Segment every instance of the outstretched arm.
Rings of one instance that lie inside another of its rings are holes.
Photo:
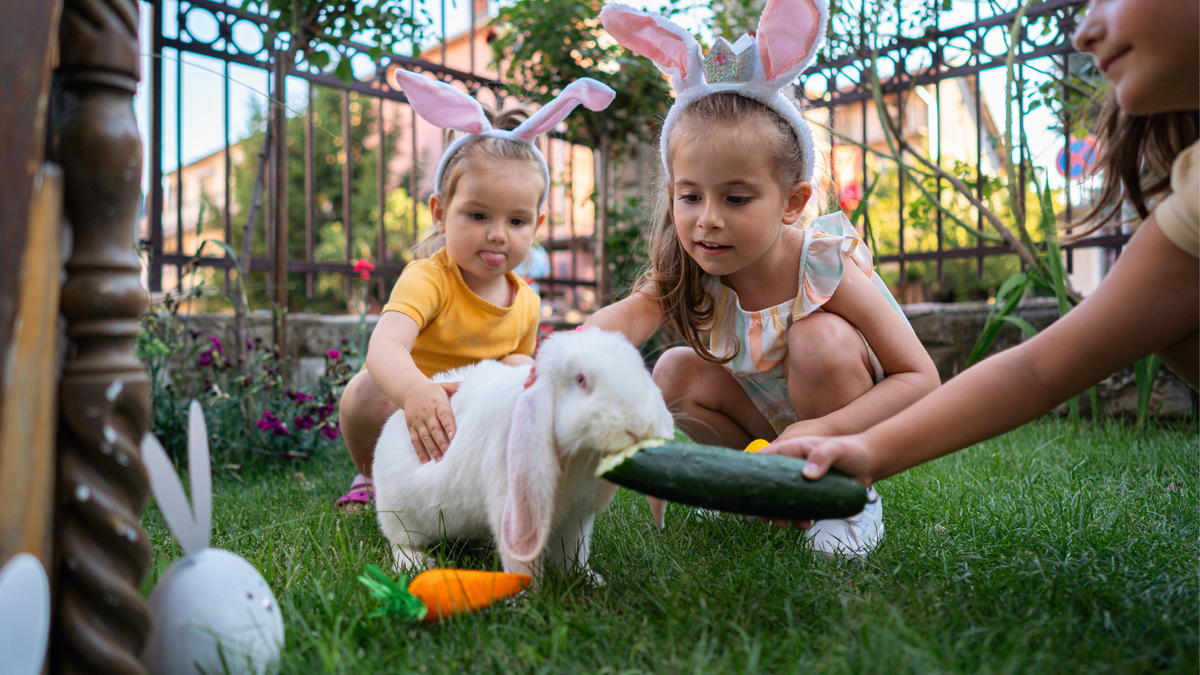
[[[765,450],[810,460],[804,474],[812,479],[820,476],[833,466],[867,484],[1005,432],[1034,419],[1112,373],[1151,353],[1170,354],[1168,365],[1196,387],[1200,358],[1194,348],[1200,323],[1200,264],[1165,238],[1152,214],[1143,224],[1100,287],[1080,305],[1029,341],[992,357],[967,370],[909,408],[862,433],[840,438],[798,438],[784,440]]]
[[[653,300],[648,286],[644,286],[623,300],[603,308],[594,313],[585,321],[584,326],[593,326],[622,333],[633,345],[639,347],[661,328],[665,318],[658,302]]]

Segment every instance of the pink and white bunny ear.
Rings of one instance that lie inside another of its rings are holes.
[[[590,78],[583,78],[573,82],[563,89],[561,93],[533,114],[513,131],[513,135],[531,143],[536,136],[552,130],[580,104],[593,111],[599,111],[605,109],[615,97],[615,93],[610,87]]]
[[[540,556],[548,539],[559,474],[559,468],[553,430],[554,412],[554,388],[549,374],[538,375],[531,371],[531,382],[518,399],[508,439],[508,491],[502,522],[500,546],[508,556],[519,562],[531,562]]]
[[[422,119],[438,127],[473,134],[483,134],[493,129],[479,103],[467,94],[448,84],[401,69],[393,69],[392,74],[396,82],[405,94],[409,102]]]
[[[691,76],[697,76],[702,62],[699,45],[689,33],[674,23],[659,15],[645,12],[623,4],[609,4],[600,12],[600,19],[606,31],[616,39],[618,43],[637,54],[649,58],[662,70],[670,76],[686,80]],[[678,88],[681,82],[673,83]]]
[[[823,36],[828,16],[827,0],[768,0],[761,16],[757,33],[758,51],[766,83],[777,88],[792,82],[812,60]]]

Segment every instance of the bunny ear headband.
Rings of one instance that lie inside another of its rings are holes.
[[[553,129],[580,104],[594,111],[604,110],[614,98],[615,92],[607,86],[590,78],[583,78],[570,84],[556,97],[511,131],[494,129],[477,101],[451,85],[401,69],[395,69],[394,75],[413,108],[422,119],[438,127],[463,132],[467,134],[456,139],[445,149],[436,171],[434,187],[435,193],[441,194],[441,178],[450,158],[464,145],[474,140],[487,137],[504,139],[529,145],[544,170],[545,179],[544,204],[549,195],[550,181],[549,166],[534,141],[537,136]]]
[[[801,146],[805,163],[804,180],[811,180],[815,158],[811,131],[800,111],[781,91],[792,83],[812,60],[824,34],[828,16],[827,0],[767,0],[756,35],[744,35],[734,43],[719,38],[705,56],[698,42],[682,28],[662,16],[619,4],[609,4],[599,14],[604,28],[624,47],[653,61],[657,67],[669,76],[677,97],[663,125],[660,143],[664,169],[669,171],[667,148],[670,128],[682,110],[696,101],[714,93],[729,91],[762,103],[789,122]]]

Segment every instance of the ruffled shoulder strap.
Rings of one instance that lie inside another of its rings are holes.
[[[826,303],[836,290],[842,278],[846,255],[861,270],[874,280],[895,308],[899,309],[890,293],[874,273],[873,256],[843,212],[837,211],[817,218],[805,229],[801,258],[799,290],[793,309],[793,318],[798,319],[804,318]]]

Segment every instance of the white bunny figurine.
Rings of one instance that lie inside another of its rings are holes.
[[[593,475],[599,458],[651,437],[670,437],[674,422],[636,349],[620,334],[593,329],[555,333],[541,343],[534,366],[510,367],[491,360],[439,374],[433,380],[462,382],[451,401],[457,432],[441,462],[421,463],[414,452],[402,410],[394,414],[384,427],[374,452],[373,471],[378,522],[392,546],[397,569],[426,567],[425,547],[438,539],[472,538],[489,531],[497,543],[504,570],[540,577],[542,555],[568,571],[573,565],[599,585],[604,581],[587,566],[594,517],[609,504],[617,487]]]
[[[284,626],[278,602],[261,574],[245,559],[229,551],[210,548],[212,499],[210,463],[206,426],[200,404],[193,400],[189,406],[188,461],[194,516],[173,465],[157,439],[147,432],[140,447],[155,498],[167,524],[186,554],[160,578],[149,599],[154,622],[142,659],[154,675],[196,675],[200,673],[264,673],[276,670],[284,639]]]
[[[8,675],[37,675],[41,672],[45,658],[50,626],[50,591],[46,573],[40,561],[30,553],[16,553],[0,570],[0,671]]]

